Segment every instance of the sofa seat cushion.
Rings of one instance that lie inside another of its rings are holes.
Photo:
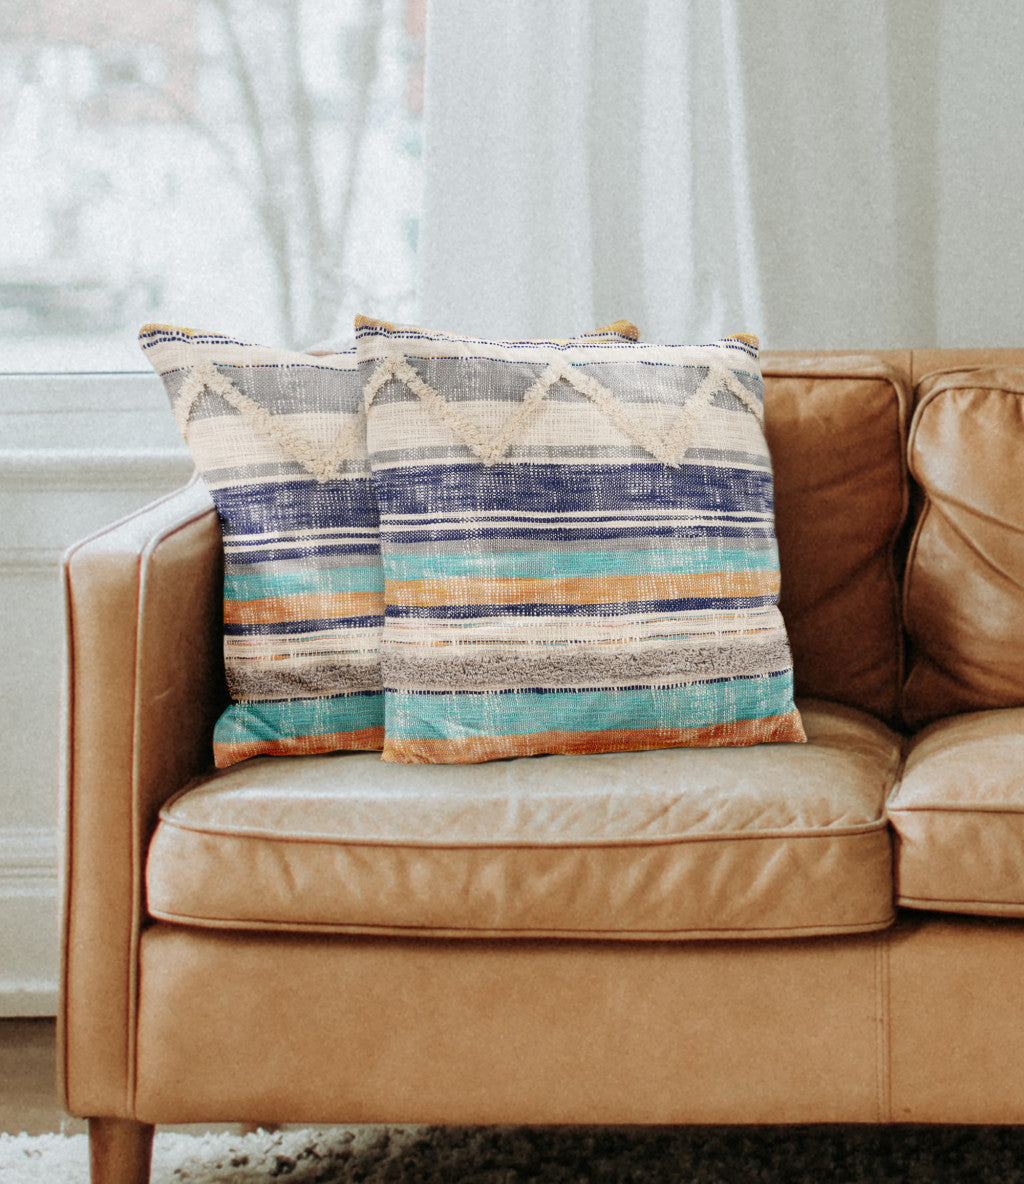
[[[183,791],[164,808],[147,857],[148,906],[152,916],[175,923],[219,927],[462,936],[580,936],[633,939],[796,936],[873,930],[892,921],[891,845],[883,809],[899,765],[899,741],[883,724],[849,707],[805,701],[808,742],[732,749],[677,749],[579,756],[558,754],[463,766],[395,766],[367,753],[286,758],[262,757],[211,775]]]
[[[897,833],[897,884],[900,903],[909,907],[953,912],[1019,917],[1024,915],[1024,707],[984,711],[943,719],[923,730],[910,743],[903,777],[889,805],[890,818]]]

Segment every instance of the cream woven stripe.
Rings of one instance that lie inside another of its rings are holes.
[[[558,381],[564,381],[589,399],[626,435],[667,466],[676,467],[690,445],[700,420],[716,392],[725,387],[762,423],[764,415],[760,404],[729,370],[715,364],[708,365],[708,373],[684,408],[681,421],[659,439],[631,414],[609,389],[592,377],[577,370],[559,358],[553,359],[534,383],[494,437],[489,440],[436,390],[423,380],[401,355],[380,361],[364,388],[364,399],[367,412],[381,389],[394,378],[402,382],[447,426],[454,436],[466,445],[489,467],[503,458],[532,411],[545,399],[550,388]]]
[[[202,362],[194,365],[179,390],[174,407],[174,416],[181,434],[185,438],[189,420],[197,401],[206,390],[220,395],[246,418],[259,431],[270,438],[321,483],[331,479],[342,461],[356,456],[356,445],[359,439],[358,425],[351,425],[341,432],[333,448],[326,452],[314,442],[268,413],[264,408],[238,390],[236,386],[209,362]]]

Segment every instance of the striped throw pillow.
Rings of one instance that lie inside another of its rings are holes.
[[[805,740],[793,700],[791,656],[778,604],[779,578],[770,462],[763,430],[763,393],[756,338],[741,335],[698,347],[653,345],[613,338],[555,342],[493,341],[408,329],[361,317],[355,323],[367,411],[367,440],[380,525],[386,603],[381,655],[385,693],[385,760],[403,763],[465,763],[537,753],[580,753]]]
[[[219,719],[214,736],[214,761],[221,768],[258,754],[280,755],[381,748],[384,738],[379,638],[383,620],[383,587],[377,513],[366,449],[362,385],[354,345],[331,354],[313,355],[267,348],[217,334],[152,323],[139,331],[142,349],[162,378],[180,429],[216,505],[225,541],[224,648],[228,685],[234,702]],[[591,341],[632,341],[640,332],[623,320],[584,336]]]
[[[354,348],[322,357],[267,348],[222,335],[163,325],[145,325],[140,332],[140,346],[164,382],[180,429],[217,508],[224,539],[224,655],[229,690],[234,701],[217,721],[213,757],[220,768],[258,754],[300,754],[349,749],[380,750],[384,734],[379,639],[384,617],[377,513],[366,452],[362,389]]]

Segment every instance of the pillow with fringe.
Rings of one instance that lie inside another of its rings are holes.
[[[792,661],[781,613],[771,465],[763,429],[763,391],[756,338],[740,334],[701,346],[654,345],[616,337],[566,341],[497,341],[403,328],[362,316],[356,320],[357,354],[365,388],[368,451],[379,515],[386,604],[381,646],[385,709],[384,760],[403,763],[467,763],[538,753],[582,753],[805,740],[792,689]]]
[[[380,750],[384,739],[379,643],[384,606],[377,512],[366,449],[362,385],[354,345],[332,352],[311,354],[268,348],[221,334],[152,323],[140,331],[140,346],[164,382],[179,427],[217,508],[224,541],[224,654],[231,704],[216,723],[214,761],[221,768],[253,756],[319,753],[341,750]],[[638,332],[625,322],[596,336],[631,340]]]

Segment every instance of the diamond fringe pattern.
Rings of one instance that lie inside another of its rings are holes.
[[[218,394],[250,421],[254,427],[274,441],[322,484],[334,476],[340,463],[357,455],[357,445],[361,444],[358,424],[350,426],[340,434],[333,448],[326,453],[312,441],[285,424],[243,393],[210,362],[201,362],[193,366],[181,387],[174,408],[175,419],[183,437],[187,438],[187,426],[196,402],[207,391]]]
[[[593,402],[622,432],[667,466],[677,468],[693,437],[702,415],[717,392],[724,388],[737,397],[759,422],[763,422],[763,412],[759,403],[728,369],[713,364],[708,366],[708,373],[684,409],[681,421],[658,439],[630,414],[609,389],[592,377],[557,359],[551,361],[495,437],[487,439],[432,387],[422,379],[401,355],[380,361],[363,390],[367,413],[378,394],[390,380],[402,381],[446,425],[455,437],[471,449],[487,467],[503,459],[531,413],[545,399],[550,388],[559,381],[564,381]]]

